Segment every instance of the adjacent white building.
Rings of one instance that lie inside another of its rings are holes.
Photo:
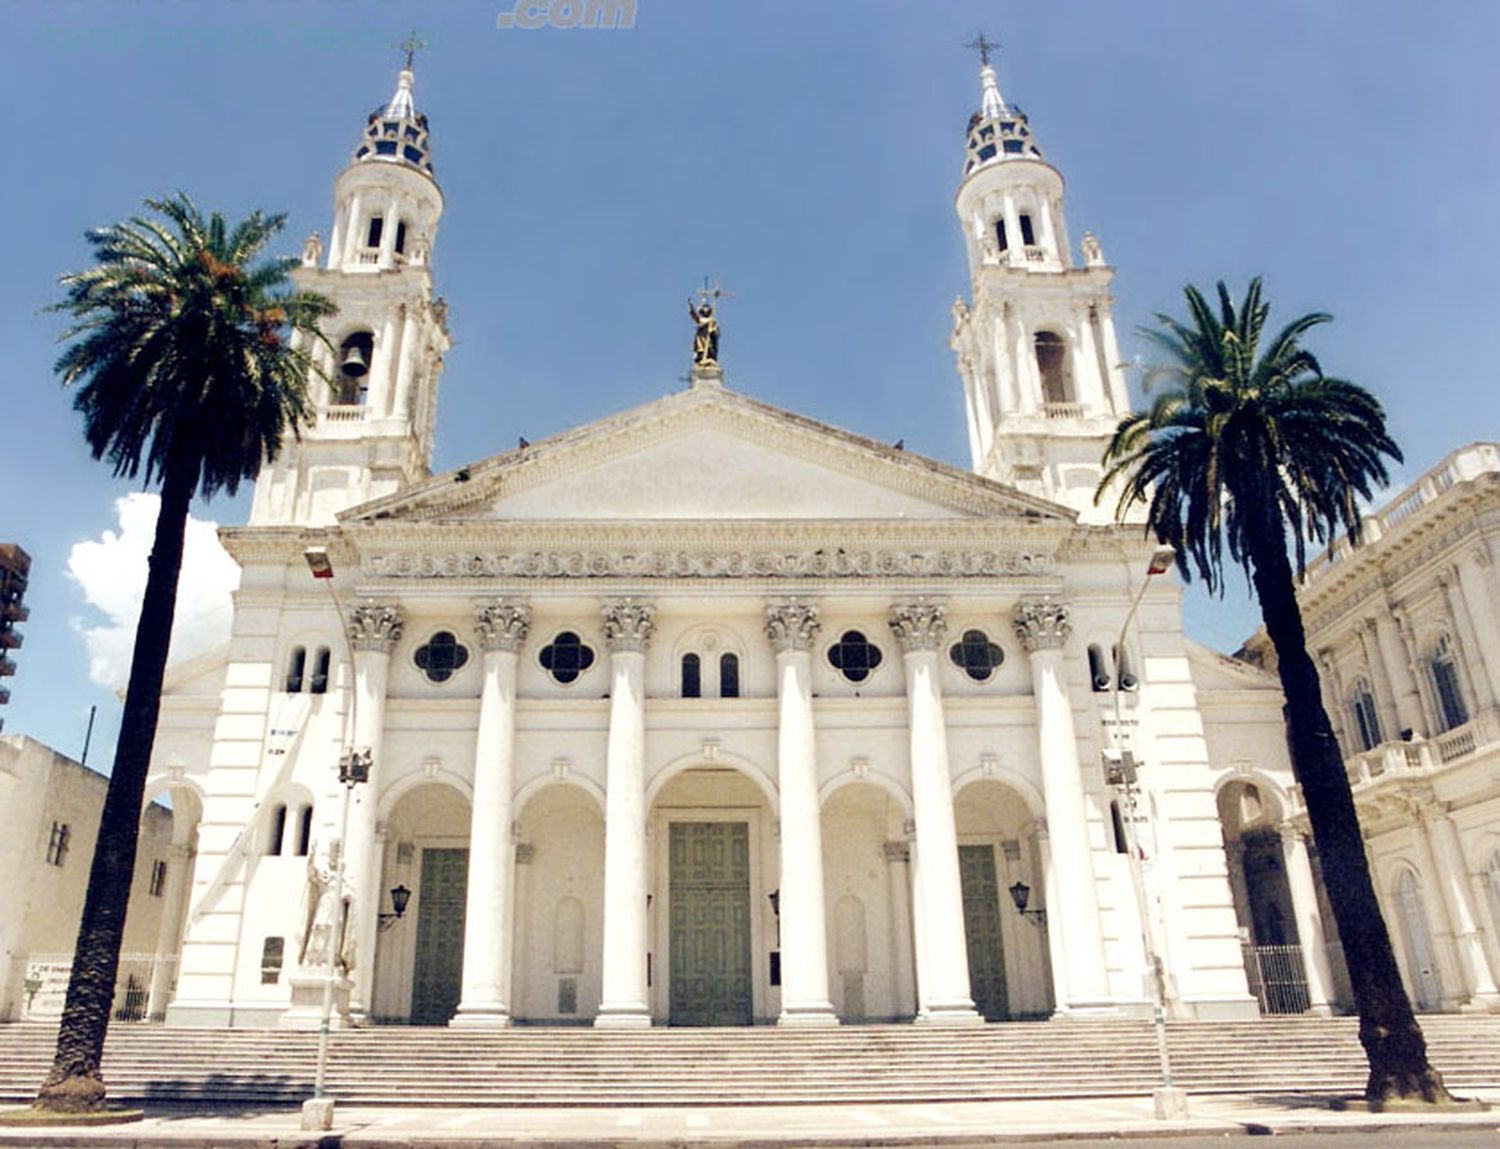
[[[335,184],[331,233],[308,240],[297,282],[337,301],[316,423],[259,477],[249,524],[222,533],[243,571],[228,648],[172,671],[150,782],[192,826],[196,852],[169,1023],[276,1026],[312,1023],[331,969],[345,1017],[414,1023],[815,1024],[910,1018],[931,1022],[1138,1013],[1148,1008],[1147,939],[1163,956],[1174,1014],[1234,1018],[1256,1013],[1242,950],[1255,909],[1224,842],[1281,822],[1294,803],[1275,680],[1186,640],[1174,581],[1146,575],[1151,549],[1138,524],[1116,527],[1092,500],[1105,439],[1127,408],[1104,255],[1091,235],[1074,258],[1060,177],[985,65],[957,192],[973,290],[955,305],[952,341],[967,402],[971,470],[918,456],[735,393],[715,362],[696,362],[689,385],[643,406],[441,475],[430,473],[436,397],[450,337],[431,271],[443,203],[409,69]],[[1306,843],[1291,830],[1279,838],[1281,942],[1306,943],[1295,1008],[1327,1009],[1337,993]],[[1139,815],[1105,779],[1102,756],[1122,743],[1142,762]],[[370,780],[341,787],[337,764],[351,753],[370,762]],[[346,841],[345,929],[336,879],[339,841]],[[1138,835],[1144,882],[1136,894],[1128,842]]]

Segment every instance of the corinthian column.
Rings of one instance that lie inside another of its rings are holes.
[[[1301,948],[1308,993],[1309,1011],[1319,1016],[1330,1016],[1332,976],[1327,953],[1327,941],[1317,903],[1316,889],[1306,842],[1301,831],[1291,826],[1284,826],[1280,829],[1284,866]]]
[[[403,631],[403,619],[399,605],[366,601],[348,610],[347,633],[354,657],[353,751],[369,751],[371,766],[368,782],[354,787],[351,792],[345,867],[352,890],[352,919],[348,936],[353,939],[350,1009],[356,1017],[370,1012],[380,896],[381,853],[377,839],[377,810],[384,777],[382,746],[384,711],[391,654]]]
[[[1058,994],[1059,1010],[1072,1012],[1113,1009],[1104,957],[1102,934],[1073,715],[1065,681],[1062,648],[1071,630],[1068,605],[1048,598],[1018,603],[1013,620],[1015,631],[1029,655],[1035,699],[1044,795],[1057,900],[1049,904],[1048,928],[1058,930],[1066,969]]]
[[[596,1026],[649,1027],[651,1019],[647,998],[644,761],[644,655],[655,623],[653,606],[627,598],[602,607],[606,640],[611,656],[611,687],[607,758],[602,1001],[595,1022]]]
[[[510,1024],[509,971],[512,958],[514,859],[511,830],[514,781],[516,684],[518,653],[529,631],[529,607],[500,601],[475,605],[475,629],[483,654],[483,676],[475,758],[465,922],[461,1000],[452,1024],[497,1027]]]
[[[951,781],[939,676],[938,650],[946,630],[944,607],[920,599],[892,606],[889,623],[903,650],[909,714],[910,752],[915,829],[916,879],[919,885],[916,907],[923,920],[918,931],[919,1021],[979,1021],[971,995]]]
[[[778,1024],[837,1024],[829,995],[822,847],[811,689],[811,649],[820,628],[816,606],[789,601],[767,606],[765,630],[777,658],[779,719],[778,766],[780,837],[780,903],[782,963],[782,1010]]]

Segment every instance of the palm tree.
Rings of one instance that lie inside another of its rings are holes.
[[[258,259],[269,241],[283,228],[285,216],[253,213],[230,231],[217,212],[206,219],[184,194],[145,203],[159,218],[140,216],[87,234],[97,265],[61,278],[66,297],[53,307],[75,320],[62,339],[70,343],[54,367],[64,385],[79,383],[73,406],[84,416],[85,436],[95,458],[107,458],[117,475],[160,484],[161,500],[119,735],[81,920],[54,1062],[37,1100],[38,1108],[68,1112],[102,1109],[106,1099],[99,1065],[109,1018],[134,865],[144,788],[156,730],[190,502],[195,494],[235,493],[309,416],[307,380],[318,320],[334,307],[319,295],[285,290],[293,258]]]
[[[1142,332],[1164,356],[1146,375],[1145,390],[1155,395],[1148,410],[1122,420],[1105,454],[1105,473],[1095,499],[1119,482],[1118,517],[1137,501],[1148,505],[1147,530],[1175,548],[1184,579],[1197,572],[1211,592],[1223,594],[1223,550],[1249,573],[1278,662],[1292,763],[1304,796],[1330,902],[1347,956],[1361,1038],[1370,1065],[1365,1097],[1376,1105],[1395,1098],[1448,1099],[1440,1078],[1427,1061],[1425,1042],[1404,989],[1372,883],[1348,778],[1321,696],[1317,671],[1307,651],[1287,541],[1292,539],[1297,577],[1305,570],[1306,543],[1327,544],[1341,529],[1357,544],[1360,524],[1359,502],[1388,481],[1383,458],[1402,460],[1375,397],[1351,382],[1326,376],[1301,338],[1332,316],[1317,312],[1296,318],[1262,347],[1269,308],[1257,277],[1237,309],[1223,281],[1218,284],[1218,313],[1196,287],[1186,287],[1190,323],[1158,314],[1159,327]]]

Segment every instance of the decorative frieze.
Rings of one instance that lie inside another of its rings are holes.
[[[400,607],[394,604],[366,601],[350,608],[347,619],[347,632],[351,644],[356,651],[376,651],[389,654],[402,636],[404,623]]]
[[[765,632],[775,652],[811,650],[821,626],[817,605],[793,600],[785,602],[769,604],[766,608]]]
[[[526,604],[501,600],[475,604],[475,629],[481,648],[486,651],[518,652],[527,637],[530,620],[530,608]]]
[[[624,651],[645,652],[654,628],[655,608],[651,604],[630,598],[626,598],[606,603],[602,608],[602,613],[606,642],[612,652]]]
[[[1024,600],[1016,605],[1013,615],[1013,625],[1016,633],[1028,653],[1042,650],[1062,648],[1071,631],[1069,604],[1050,597]]]
[[[935,650],[942,644],[946,631],[946,611],[943,605],[923,598],[894,603],[890,610],[889,624],[903,650],[908,653],[923,650]]]
[[[432,552],[373,552],[364,559],[362,571],[370,577],[423,578],[683,578],[687,579],[944,577],[949,578],[1035,577],[1052,573],[1055,563],[1049,554],[962,550],[913,551],[901,549],[816,549],[763,551],[694,551],[677,549],[617,551],[534,551],[519,553]]]

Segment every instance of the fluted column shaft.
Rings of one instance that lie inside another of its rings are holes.
[[[347,631],[354,657],[353,751],[369,751],[371,764],[369,781],[354,787],[349,797],[350,803],[345,871],[352,895],[351,920],[345,950],[352,950],[350,1011],[358,1016],[370,1012],[381,889],[381,848],[377,838],[378,806],[385,773],[382,755],[385,704],[391,654],[405,627],[399,606],[365,601],[349,609]]]
[[[483,654],[483,675],[476,743],[465,924],[461,998],[454,1025],[507,1026],[512,1013],[508,987],[513,948],[514,856],[512,833],[515,760],[516,686],[518,653],[529,629],[529,609],[523,604],[496,602],[476,605],[475,628]]]
[[[1013,625],[1030,658],[1035,698],[1044,797],[1058,900],[1049,905],[1048,928],[1060,931],[1060,947],[1066,963],[1065,998],[1059,994],[1059,1008],[1074,1012],[1113,1008],[1103,950],[1102,930],[1072,708],[1066,687],[1062,648],[1071,629],[1067,605],[1050,599],[1023,601],[1016,609]]]
[[[607,758],[602,997],[596,1026],[648,1027],[651,1021],[648,1000],[646,948],[647,887],[644,776],[645,709],[644,704],[644,656],[654,625],[654,607],[631,599],[606,604],[603,609],[604,630],[611,657],[611,687]]]
[[[1302,951],[1310,1011],[1321,1016],[1331,1016],[1332,973],[1327,954],[1327,940],[1318,906],[1314,881],[1306,841],[1300,830],[1285,826],[1281,831],[1283,858],[1293,910]]]
[[[766,607],[766,633],[776,653],[778,676],[778,781],[780,805],[780,895],[782,1006],[779,1024],[836,1024],[829,995],[826,921],[820,813],[811,686],[811,649],[819,627],[816,607],[800,603],[780,603]]]
[[[1488,553],[1480,547],[1466,553],[1458,560],[1457,569],[1461,594],[1475,637],[1475,647],[1478,663],[1472,672],[1485,680],[1489,702],[1500,699],[1500,653],[1488,645],[1500,638],[1500,629],[1497,625],[1489,585],[1494,576]]]
[[[1500,1008],[1500,997],[1481,938],[1475,913],[1469,899],[1468,869],[1456,827],[1449,816],[1430,815],[1430,845],[1437,864],[1435,876],[1453,934],[1470,1007]],[[1428,834],[1426,823],[1420,822],[1423,834]],[[1424,816],[1418,812],[1419,821]]]
[[[917,862],[915,876],[921,887],[916,906],[923,919],[917,958],[921,973],[918,1018],[925,1021],[977,1021],[971,992],[949,759],[939,676],[938,649],[946,630],[943,606],[919,600],[894,605],[889,624],[903,648],[909,717],[910,754]]]
[[[1425,729],[1422,705],[1412,667],[1395,618],[1389,612],[1381,612],[1375,617],[1374,628],[1378,647],[1389,674],[1399,729],[1392,732],[1392,737],[1399,737],[1401,730],[1410,730],[1416,735],[1422,734]]]

